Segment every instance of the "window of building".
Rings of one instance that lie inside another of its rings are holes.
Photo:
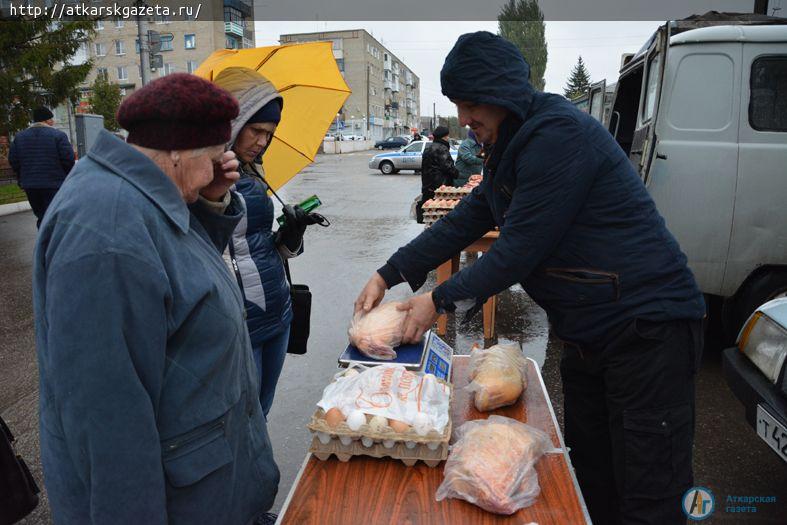
[[[170,17],[166,15],[161,15],[156,17],[155,22],[157,25],[166,24],[170,24],[171,22],[171,17]]]
[[[104,79],[104,80],[108,80],[108,73],[107,68],[103,67],[99,67],[98,69],[97,67],[97,78],[100,77]]]
[[[123,40],[115,40],[115,54],[118,55],[124,55],[125,53],[125,45]]]
[[[163,40],[162,38],[161,45],[161,51],[172,51],[173,49],[173,41],[172,39],[168,40]]]
[[[138,38],[136,39],[135,40],[135,50],[136,54],[139,54],[140,52],[140,42]]]
[[[106,56],[106,44],[99,42],[94,43],[95,55],[99,57]]]
[[[98,32],[99,31],[104,29],[104,22],[101,20],[97,20],[95,23],[95,28]]]
[[[116,19],[114,22],[114,26],[117,28],[123,28],[124,26],[124,20],[120,19]]]
[[[343,58],[341,59],[336,59],[336,62],[338,67],[341,72],[344,72],[344,60]]]
[[[333,39],[332,42],[332,49],[335,50],[342,50],[343,48],[343,43],[342,39]]]
[[[118,68],[117,66],[117,72],[118,80],[120,81],[124,81],[128,80],[128,73],[127,68],[123,66],[119,66]]]
[[[176,71],[172,63],[166,63],[164,64],[163,73],[164,75],[168,75]]]
[[[229,37],[227,37],[225,43],[225,47],[228,49],[239,49],[240,47],[239,43],[236,39]]]
[[[198,65],[196,61],[188,61],[187,64],[187,71],[189,74],[193,74],[196,69],[197,69]]]
[[[771,56],[756,59],[752,65],[750,80],[750,87],[751,93],[749,105],[749,121],[752,128],[759,131],[773,131],[782,132],[787,131],[787,56]]]
[[[232,7],[226,6],[224,8],[224,21],[228,22],[243,23],[243,15],[241,11]]]
[[[185,49],[195,49],[196,47],[196,38],[195,34],[187,34],[184,36],[185,44]]]

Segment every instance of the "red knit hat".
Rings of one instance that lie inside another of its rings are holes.
[[[127,142],[148,148],[160,150],[183,150],[223,144],[229,141],[231,136],[231,121],[239,115],[239,107],[235,98],[223,89],[212,83],[194,75],[183,73],[174,73],[153,81],[130,95],[119,107],[117,118],[118,123],[129,132]]]

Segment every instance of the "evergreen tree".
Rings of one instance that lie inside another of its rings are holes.
[[[78,65],[67,63],[85,42],[94,34],[93,21],[53,22],[43,17],[37,18],[18,17],[13,20],[0,21],[0,121],[0,136],[15,132],[28,126],[33,108],[44,104],[52,108],[68,99],[76,101],[78,93],[77,87],[85,80],[92,66],[91,61]]]
[[[564,90],[564,96],[571,100],[586,93],[590,86],[590,75],[581,56],[579,56],[578,60],[572,71],[571,75]]]
[[[120,128],[116,120],[116,114],[122,98],[121,91],[119,85],[108,81],[105,76],[98,74],[91,88],[92,92],[90,99],[91,112],[100,115],[104,116],[104,127],[108,130],[117,132]]]
[[[498,17],[499,27],[499,34],[504,38],[515,44],[530,65],[530,82],[536,90],[543,91],[545,84],[544,74],[546,69],[548,53],[545,37],[545,30],[544,17],[537,0],[510,0],[503,7]]]

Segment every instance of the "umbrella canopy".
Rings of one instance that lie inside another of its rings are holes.
[[[263,156],[266,180],[275,191],[313,161],[327,130],[351,92],[337,66],[333,55],[331,42],[308,43],[235,50],[220,50],[213,53],[200,65],[195,74],[211,81],[224,69],[232,67],[244,67],[256,70],[271,81],[284,99],[282,117],[271,144]]]

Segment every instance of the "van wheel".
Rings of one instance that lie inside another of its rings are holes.
[[[385,161],[380,164],[379,168],[382,173],[386,175],[389,175],[395,172],[393,163],[389,161]]]
[[[742,327],[752,313],[762,304],[775,298],[787,296],[787,270],[772,270],[761,274],[745,284],[734,297],[726,301],[724,307],[725,335],[729,343],[734,343]]]

